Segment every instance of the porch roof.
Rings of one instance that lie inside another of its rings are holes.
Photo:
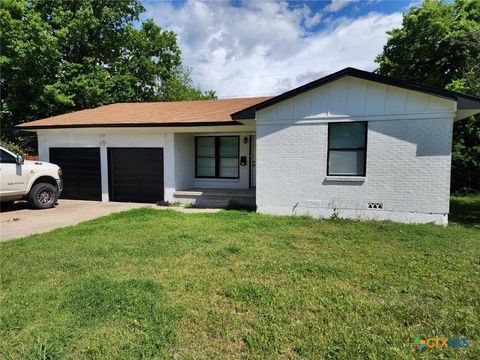
[[[239,123],[232,119],[230,115],[238,111],[269,99],[269,97],[255,97],[253,98],[245,98],[210,100],[167,102],[133,103],[117,103],[103,106],[96,108],[83,110],[34,121],[22,123],[18,127],[26,130],[81,127],[114,127],[145,126],[194,126],[217,125],[238,125]]]

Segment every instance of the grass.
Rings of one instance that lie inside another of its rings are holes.
[[[480,229],[480,195],[457,195],[451,197],[450,208],[450,221],[467,226],[472,226]]]
[[[0,358],[12,359],[171,358],[362,358],[476,358],[479,352],[480,326],[480,231],[473,226],[452,225],[446,228],[432,225],[405,225],[386,222],[366,222],[266,216],[247,212],[233,211],[205,214],[184,214],[169,210],[137,209],[86,222],[76,226],[0,244]],[[416,337],[467,337],[471,343],[467,349],[429,349],[420,354],[410,345]],[[452,209],[460,209],[463,204],[478,212],[478,199],[454,198]],[[467,211],[456,216],[464,223],[472,220]]]

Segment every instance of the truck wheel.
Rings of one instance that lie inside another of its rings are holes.
[[[33,186],[28,196],[28,200],[33,204],[35,208],[42,209],[50,208],[54,206],[57,202],[59,195],[56,187],[48,183],[40,183]]]

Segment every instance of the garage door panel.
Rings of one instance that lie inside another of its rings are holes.
[[[80,177],[79,180],[79,182],[83,185],[87,187],[87,188],[81,190],[85,191],[97,191],[96,186],[98,185],[97,183],[97,179],[95,178],[90,178]],[[88,189],[93,186],[94,187],[92,190]]]
[[[94,190],[84,190],[86,191],[82,192],[82,199],[80,200],[102,200],[98,198],[98,195],[96,191]]]
[[[121,201],[144,202],[152,203],[164,200],[163,165],[163,148],[108,148],[109,160],[109,165],[110,199],[113,201]]]
[[[156,168],[150,169],[145,169],[143,170],[148,170],[146,177],[147,176],[155,177],[159,175],[163,175],[163,171],[158,167],[162,165],[156,164],[152,165]]]
[[[142,186],[143,187],[149,189],[158,189],[158,190],[162,189],[162,186],[158,184],[151,184],[148,179],[144,179],[147,180],[141,184]]]
[[[136,186],[139,184],[139,180],[137,176],[132,176],[128,173],[122,172],[115,172],[115,182],[118,184],[123,184],[130,185],[132,184]]]
[[[132,177],[136,178],[136,175],[132,174],[131,168],[141,169],[134,163],[132,163],[128,165],[123,164],[121,165],[117,165],[116,170],[115,168],[115,173],[123,177]]]
[[[98,159],[91,159],[93,160],[89,160],[89,162],[82,162],[80,161],[79,160],[78,165],[84,173],[88,173],[92,172],[92,173],[96,174],[98,170],[98,168],[97,164],[91,164],[100,160]]]
[[[101,200],[101,189],[100,148],[50,148],[50,161],[60,166],[63,173],[62,177],[64,184],[64,189],[60,198],[86,200]]]

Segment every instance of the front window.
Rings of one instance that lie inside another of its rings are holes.
[[[332,176],[365,176],[366,168],[366,152],[367,130],[367,122],[347,122],[345,123],[329,123],[328,148],[328,158],[327,175]]]
[[[195,138],[196,152],[196,177],[201,178],[230,178],[237,179],[239,176],[239,136],[202,136]]]

